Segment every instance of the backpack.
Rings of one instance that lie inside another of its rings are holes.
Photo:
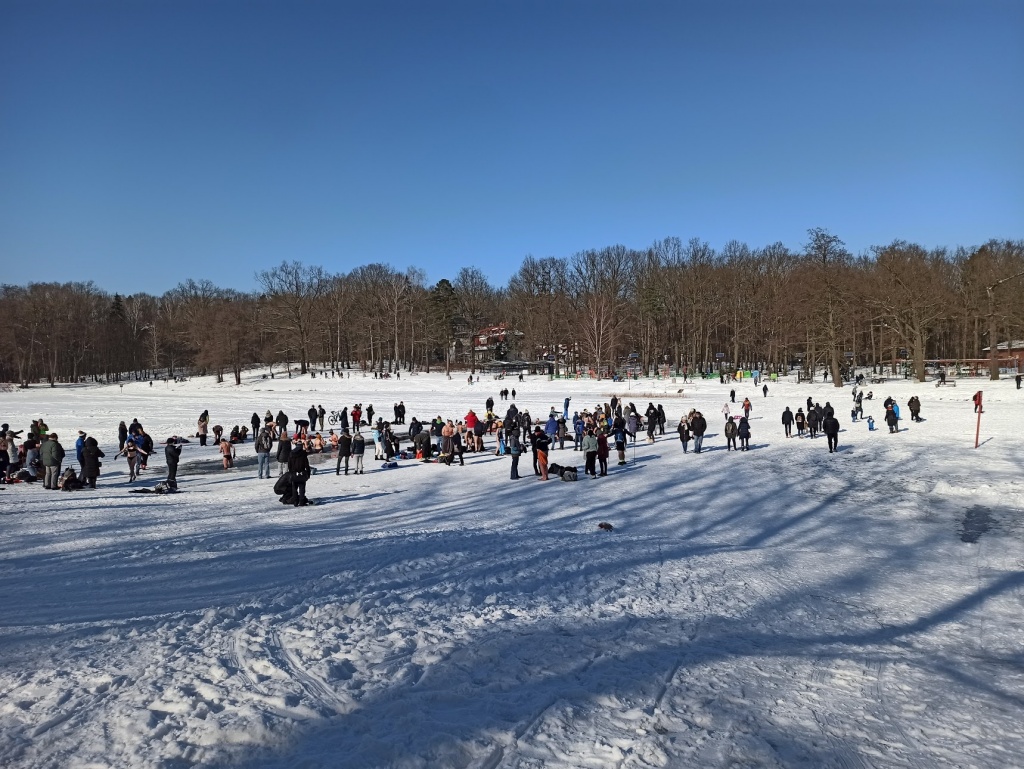
[[[264,433],[257,438],[256,447],[256,451],[259,453],[270,453],[272,446],[272,440],[268,434]]]
[[[62,474],[58,482],[58,489],[65,491],[71,491],[81,489],[82,485],[78,479],[73,469],[67,468]]]
[[[577,468],[573,467],[565,468],[561,473],[561,480],[566,482],[578,480],[578,475]]]

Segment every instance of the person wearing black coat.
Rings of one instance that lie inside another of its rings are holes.
[[[318,412],[317,408],[314,404],[307,412],[307,414],[309,421],[310,429],[315,432],[317,422]]]
[[[169,484],[174,483],[176,486],[176,474],[181,453],[182,447],[176,443],[176,437],[173,436],[167,439],[165,446],[165,456],[167,467],[167,480]]]
[[[747,417],[741,417],[737,429],[737,433],[740,443],[740,450],[745,451],[749,450],[749,441],[751,434],[749,423]]]
[[[683,447],[684,453],[688,453],[688,444],[691,438],[689,426],[684,416],[680,421],[677,430],[681,442]]]
[[[667,419],[663,406],[660,403],[657,407],[657,418],[659,429],[659,435],[665,435],[665,427]]]
[[[736,450],[736,446],[737,426],[734,420],[734,417],[730,416],[726,422],[723,430],[727,443],[727,451]]]
[[[794,421],[794,417],[789,407],[786,407],[782,415],[782,423],[784,427],[786,438],[792,437],[792,426]]]
[[[807,425],[810,437],[815,438],[817,434],[820,423],[820,418],[816,409],[812,408],[807,415]]]
[[[251,417],[251,423],[253,438],[254,442],[258,434],[261,422],[259,415],[255,411]]]
[[[694,445],[695,453],[701,454],[703,438],[707,428],[707,423],[701,412],[696,412],[690,423],[691,432],[694,438]]]
[[[292,490],[292,505],[297,506],[308,503],[305,494],[306,483],[311,474],[311,468],[305,451],[300,440],[296,440],[291,450],[288,461],[288,468],[291,480]]]
[[[287,435],[287,427],[289,420],[288,416],[280,409],[275,420],[279,435]]]
[[[126,441],[128,436],[128,429],[124,421],[120,421],[118,428],[119,451],[123,450]]]
[[[81,478],[83,485],[92,489],[96,489],[96,481],[100,473],[101,462],[99,460],[106,455],[99,448],[96,439],[92,437],[88,437],[85,441],[82,454],[82,463]]]
[[[432,446],[430,436],[428,432],[420,429],[413,439],[413,444],[414,450],[420,459],[427,461],[431,460]]]
[[[336,475],[339,475],[343,469],[346,476],[348,475],[350,459],[351,455],[352,439],[347,430],[342,432],[338,440],[337,447],[338,456],[336,466]]]
[[[822,423],[822,428],[827,438],[829,453],[836,451],[838,447],[838,435],[840,428],[840,424],[833,414],[825,418]]]
[[[279,464],[279,477],[283,475],[289,460],[291,452],[291,444],[286,432],[282,431],[280,437],[276,454],[276,459]]]

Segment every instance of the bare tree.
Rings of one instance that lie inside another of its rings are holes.
[[[307,373],[310,360],[310,349],[314,319],[317,315],[315,309],[329,286],[329,277],[322,267],[304,265],[297,261],[285,261],[275,268],[256,273],[256,278],[267,300],[267,322],[272,323],[277,331],[285,332],[293,349],[298,350],[301,374]]]

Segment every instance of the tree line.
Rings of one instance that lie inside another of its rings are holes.
[[[699,239],[666,238],[643,250],[616,246],[579,252],[566,258],[527,256],[505,286],[495,286],[480,269],[468,268],[428,286],[423,271],[373,263],[342,274],[292,260],[256,274],[258,290],[245,293],[191,278],[163,294],[111,295],[92,283],[36,283],[0,286],[0,312],[6,332],[0,336],[0,381],[27,384],[171,377],[185,372],[230,377],[238,384],[246,367],[259,364],[284,371],[354,367],[376,371],[467,368],[471,373],[492,360],[547,361],[554,373],[590,373],[604,377],[628,364],[639,370],[708,370],[721,365],[783,371],[796,364],[811,373],[824,367],[838,383],[847,365],[893,366],[905,359],[922,382],[928,359],[989,360],[993,376],[998,372],[999,344],[1024,338],[1024,241],[992,240],[977,248],[931,249],[899,240],[854,257],[838,237],[823,229],[812,229],[798,252],[778,243],[756,248],[734,240],[718,251]],[[504,323],[508,331],[496,345],[477,341],[481,328]]]

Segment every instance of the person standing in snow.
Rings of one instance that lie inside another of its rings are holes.
[[[273,448],[273,439],[267,426],[260,429],[254,441],[255,450],[258,462],[258,479],[270,479],[270,455]]]
[[[82,467],[82,476],[83,484],[92,489],[96,489],[96,482],[100,472],[101,463],[100,459],[106,455],[98,448],[98,442],[93,437],[87,437],[83,448]]]
[[[519,439],[519,429],[514,427],[508,435],[508,446],[511,459],[511,468],[510,479],[515,480],[519,479],[518,467],[519,459],[522,453],[522,445]]]
[[[76,459],[80,467],[83,465],[83,451],[87,434],[83,431],[78,431],[78,437],[75,445],[76,455]],[[81,475],[79,480],[82,480]]]
[[[124,454],[126,458],[129,469],[130,482],[135,480],[137,477],[136,465],[142,451],[134,440],[127,440],[123,449],[114,457]]]
[[[794,417],[794,422],[797,429],[797,433],[799,438],[803,437],[806,426],[806,417],[803,412],[803,408],[798,408],[798,410]]]
[[[737,450],[736,449],[737,426],[732,415],[727,420],[724,427],[724,433],[727,443],[727,451]]]
[[[58,434],[52,433],[41,444],[40,455],[44,470],[44,489],[59,490],[59,483],[62,463],[66,453],[58,440]]]
[[[885,421],[889,428],[889,433],[898,433],[898,422],[899,420],[894,404],[890,404],[886,409],[885,416]]]
[[[694,440],[695,453],[702,453],[702,446],[703,438],[707,428],[707,421],[699,411],[694,414],[694,416],[690,422],[690,427]]]
[[[204,410],[200,416],[197,423],[198,435],[201,446],[205,447],[207,444],[207,438],[210,420],[208,410]]]
[[[840,423],[833,414],[824,419],[822,425],[822,429],[826,436],[828,444],[829,454],[838,450],[838,435],[840,428]]]
[[[597,456],[599,467],[599,471],[598,475],[602,477],[607,476],[607,465],[609,454],[609,446],[607,436],[603,431],[598,433],[597,438],[598,447]]]
[[[348,475],[352,444],[352,439],[347,430],[344,430],[338,439],[337,451],[338,453],[336,467],[336,475],[340,475],[344,464],[344,475]]]
[[[234,445],[226,439],[221,438],[218,443],[218,450],[222,457],[223,469],[227,470],[233,467],[233,462],[235,455]]]
[[[252,431],[254,442],[257,436],[260,429],[260,418],[257,412],[253,412],[251,416],[250,423]]]
[[[747,417],[741,417],[737,429],[737,436],[740,442],[740,451],[746,451],[749,449],[749,441],[751,433],[749,423]]]
[[[744,417],[749,419],[750,413],[752,409],[752,405],[749,398],[744,398],[742,405],[742,409],[744,413]]]
[[[598,446],[597,440],[593,433],[593,430],[588,429],[584,437],[582,446],[585,457],[585,475],[596,476],[596,462]]]
[[[768,385],[764,384],[762,388],[763,393],[763,397],[767,398],[768,390]]]
[[[677,429],[684,453],[688,453],[688,444],[691,438],[689,426],[687,419],[684,417],[680,419]]]
[[[279,465],[279,477],[283,475],[286,470],[291,451],[291,442],[285,429],[279,432],[279,439],[276,454],[276,460]]]
[[[538,425],[535,430],[535,450],[537,466],[540,476],[540,480],[548,481],[548,452],[551,441]]]
[[[317,416],[319,421],[320,429],[322,432],[324,428],[324,420],[326,416],[326,411],[322,405],[323,404],[319,404],[317,410]]]
[[[167,477],[166,481],[169,487],[176,488],[176,476],[182,448],[177,441],[177,436],[171,436],[165,443],[165,457],[167,468]]]
[[[365,439],[357,427],[352,439],[352,447],[351,451],[354,462],[354,474],[363,474],[363,459],[365,451]]]

